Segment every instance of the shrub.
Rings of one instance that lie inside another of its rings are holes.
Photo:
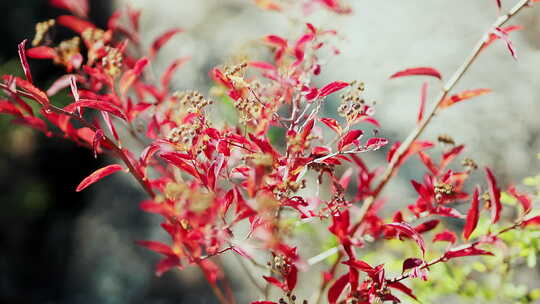
[[[389,143],[385,137],[365,134],[362,128],[367,123],[379,128],[374,105],[363,98],[364,84],[357,81],[334,81],[318,88],[312,80],[324,71],[319,54],[324,48],[333,51],[332,42],[337,32],[308,23],[300,37],[284,37],[272,34],[263,39],[273,59],[259,58],[213,68],[209,74],[215,84],[212,90],[213,100],[194,90],[171,92],[171,77],[189,59],[177,58],[158,79],[147,73],[149,64],[158,56],[160,48],[182,30],[172,29],[159,36],[148,50],[142,48],[138,32],[140,11],[130,9],[118,11],[111,16],[106,29],[99,28],[87,20],[88,8],[86,0],[50,2],[73,13],[40,23],[30,49],[25,39],[18,47],[25,78],[4,74],[1,86],[4,96],[0,102],[0,111],[14,117],[14,123],[27,125],[51,137],[59,136],[89,148],[96,155],[111,155],[119,161],[91,173],[75,190],[81,191],[107,176],[118,172],[132,175],[149,197],[140,204],[142,210],[162,216],[161,228],[170,236],[170,242],[142,241],[137,243],[163,256],[155,269],[158,276],[172,269],[195,266],[201,269],[220,303],[235,303],[234,296],[216,259],[223,254],[238,255],[247,276],[260,292],[262,299],[252,304],[289,303],[369,303],[398,302],[405,297],[416,299],[416,289],[426,298],[446,293],[468,294],[482,284],[469,278],[474,269],[478,275],[509,262],[487,258],[498,254],[515,261],[521,255],[533,256],[539,251],[532,230],[540,224],[540,219],[529,195],[510,187],[501,199],[501,189],[492,171],[484,167],[485,185],[470,185],[469,178],[479,167],[472,159],[464,158],[460,169],[449,169],[465,148],[448,136],[441,136],[438,143],[418,139],[437,113],[460,102],[489,93],[489,88],[452,92],[455,86],[480,54],[498,38],[505,42],[512,57],[517,55],[507,33],[521,28],[506,25],[512,18],[535,1],[520,0],[508,13],[500,15],[453,76],[449,78],[430,109],[426,110],[427,81],[423,86],[416,126],[405,141],[392,143],[385,166],[375,168],[363,159],[363,153],[373,153]],[[422,180],[410,182],[418,196],[414,203],[395,211],[389,220],[378,213],[386,202],[380,195],[403,164],[417,154],[427,170]],[[46,90],[36,87],[27,58],[51,60],[67,72]],[[323,224],[330,234],[325,250],[314,257],[306,257],[298,246],[298,237],[310,237],[316,242],[316,232],[304,233],[300,229]],[[337,14],[350,14],[350,8],[336,0],[304,1],[303,10],[327,9]],[[389,78],[416,76],[442,80],[442,74],[432,67],[415,67],[399,71]],[[78,35],[60,43],[49,39],[49,29],[57,26],[66,27]],[[327,96],[339,94],[341,99],[335,110],[339,117],[324,117],[322,109],[327,103]],[[54,95],[63,90],[71,91],[72,101],[65,107],[55,106]],[[284,10],[291,3],[267,0],[254,2],[265,9]],[[209,107],[232,110],[235,116],[229,121],[212,117]],[[318,272],[315,264],[328,261],[329,267],[312,276],[315,280],[298,280],[299,272]],[[513,220],[502,216],[503,201],[513,202],[517,215]],[[295,292],[299,284],[307,284],[314,295],[311,299],[302,299]],[[463,229],[443,225],[442,218],[454,218],[464,223]],[[522,291],[517,300],[533,300],[537,292]],[[510,255],[498,253],[503,245],[521,248]],[[443,153],[437,158],[427,151],[436,145],[442,146]],[[407,282],[413,279],[429,282],[411,289]],[[278,300],[271,298],[270,286],[282,291]],[[266,272],[262,277],[251,273],[249,264]],[[435,280],[443,282],[452,279],[452,285],[429,285]],[[146,121],[142,130],[134,126],[135,120]],[[133,139],[142,147],[122,145]],[[466,214],[457,209],[461,205],[466,205]],[[438,264],[448,264],[445,272]],[[414,249],[400,243],[414,244]]]

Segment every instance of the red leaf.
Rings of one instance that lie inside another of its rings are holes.
[[[346,133],[338,143],[338,150],[342,151],[341,150],[351,144],[363,135],[363,131],[361,130],[351,130]]]
[[[501,0],[496,0],[496,3],[499,10],[501,10],[501,5],[502,7]]]
[[[266,36],[265,39],[268,43],[281,47],[286,48],[288,44],[287,40],[285,40],[285,39],[275,35],[268,35],[270,36]]]
[[[340,126],[338,121],[334,119],[330,118],[321,118],[320,121],[337,133],[339,135],[341,134],[342,130],[341,126]]]
[[[228,77],[224,75],[222,71],[217,68],[214,68],[211,72],[212,77],[215,81],[231,90],[234,89],[234,85],[233,84],[229,79]]]
[[[122,119],[126,120],[127,118],[120,108],[109,102],[97,100],[87,99],[80,99],[80,100],[69,105],[64,108],[66,111],[73,112],[77,108],[81,107],[86,108],[90,108],[110,113]]]
[[[331,304],[335,304],[339,298],[339,297],[349,281],[349,275],[348,273],[343,275],[335,281],[333,285],[329,288],[328,293],[328,302]]]
[[[411,269],[417,267],[423,264],[425,262],[421,259],[417,258],[408,258],[403,262],[402,271],[402,275],[406,270]]]
[[[96,28],[94,27],[96,26],[89,22],[73,16],[65,15],[61,15],[63,16],[59,16],[56,20],[58,24],[66,27],[71,29],[79,34],[82,34],[86,29],[91,28]]]
[[[122,166],[121,166],[117,164],[112,164],[114,165],[109,165],[100,169],[97,170],[83,180],[81,182],[76,188],[76,192],[79,192],[96,182],[105,177],[118,171],[123,170]]]
[[[417,233],[424,233],[432,230],[437,227],[437,226],[440,222],[440,220],[436,219],[428,221],[420,224],[413,229],[415,229]]]
[[[263,276],[263,277],[267,282],[276,286],[282,289],[285,287],[283,283],[278,280],[277,278],[268,276]]]
[[[165,208],[165,204],[161,203],[157,203],[153,201],[144,201],[140,203],[140,209],[144,211],[149,213],[162,214],[166,214],[167,209]]]
[[[516,52],[510,39],[509,38],[508,34],[503,28],[497,27],[494,31],[495,35],[499,36],[502,40],[504,40],[511,54],[514,59],[518,59],[517,58]]]
[[[417,119],[417,123],[419,123],[422,121],[425,109],[425,107],[427,96],[428,82],[426,81],[427,82],[423,82],[421,89],[420,102],[419,110]]]
[[[170,247],[170,246],[160,242],[152,241],[137,241],[136,243],[141,246],[145,247],[152,251],[165,255],[174,255],[174,253]]]
[[[422,151],[419,151],[418,154],[422,162],[426,167],[426,168],[430,170],[431,174],[436,175],[438,174],[439,170],[429,155]]]
[[[42,105],[46,107],[49,103],[49,100],[46,94],[31,83],[29,81],[22,79],[18,77],[14,77],[16,82],[16,85],[22,88],[32,95],[33,98]],[[4,78],[5,80],[5,75]]]
[[[523,222],[521,225],[523,227],[527,227],[531,226],[540,227],[540,215],[538,216],[536,216],[524,221]]]
[[[202,269],[205,276],[207,280],[210,284],[215,285],[218,279],[222,278],[223,274],[220,269],[215,263],[208,259],[205,259],[199,262],[200,269],[201,268]]]
[[[493,90],[489,89],[477,89],[473,90],[467,90],[451,96],[443,100],[439,106],[439,108],[443,109],[453,105],[456,103],[475,97],[483,95],[491,92]]]
[[[446,168],[449,163],[463,151],[464,147],[464,145],[460,145],[451,149],[450,151],[446,152],[443,154],[441,162],[439,166],[439,171],[441,171],[445,168]]]
[[[375,151],[388,144],[388,140],[385,138],[374,137],[369,139],[368,140],[366,143],[366,148],[369,150]]]
[[[77,100],[77,103],[80,99],[78,90],[76,82],[76,77],[77,76],[73,75],[69,78],[70,84],[70,88],[73,96],[76,102]]]
[[[169,65],[161,78],[161,82],[162,86],[164,89],[168,89],[173,75],[176,70],[181,67],[192,58],[187,56],[188,57],[182,57],[174,61]]]
[[[350,260],[342,263],[344,264],[354,268],[358,270],[369,274],[373,274],[376,269],[371,266],[366,262],[361,260],[355,260]]]
[[[27,41],[25,38],[18,46],[18,52],[19,56],[23,69],[26,78],[30,83],[34,83],[33,82],[29,65],[27,60],[25,46]]]
[[[479,217],[479,196],[480,188],[481,187],[477,186],[474,191],[470,209],[469,210],[466,219],[465,226],[463,232],[463,236],[465,240],[468,240],[471,234],[475,229],[478,223]]]
[[[72,76],[73,77],[77,75],[73,74],[66,74],[64,75],[63,75],[53,82],[53,83],[46,92],[47,96],[52,96],[54,95],[61,90],[69,86],[70,86]]]
[[[500,190],[497,186],[496,180],[491,170],[486,167],[485,169],[486,175],[488,182],[490,197],[491,202],[492,218],[492,223],[497,223],[500,218],[500,214],[502,209],[502,205],[500,199],[501,193],[500,195]]]
[[[179,258],[175,256],[170,256],[163,259],[157,264],[156,269],[156,274],[158,277],[169,270],[174,267],[179,267],[181,266]]]
[[[27,50],[26,51],[26,56],[35,59],[52,59],[56,57],[57,56],[56,52],[53,48],[45,46],[39,46],[37,47],[31,48]]]
[[[107,126],[109,130],[112,134],[114,138],[118,141],[119,139],[119,137],[115,127],[108,112],[102,111],[101,113],[104,121]]]
[[[286,278],[288,291],[292,291],[295,287],[297,283],[298,271],[297,267],[294,265],[292,265],[290,271],[287,276]]]
[[[182,170],[183,171],[193,176],[193,177],[200,178],[200,177],[196,169],[183,160],[181,155],[178,154],[180,153],[170,152],[166,152],[168,153],[163,153],[160,155],[163,159]]]
[[[160,149],[160,145],[157,143],[153,143],[145,148],[141,153],[139,160],[140,163],[144,166],[145,166],[153,155]]]
[[[448,251],[444,254],[445,259],[449,259],[467,256],[488,255],[493,255],[492,253],[481,249],[479,249],[473,246],[469,246],[471,247],[467,247],[460,249],[453,249]]]
[[[415,68],[411,68],[407,69],[397,72],[390,77],[390,79],[407,76],[430,76],[435,77],[439,79],[442,79],[440,72],[435,69],[428,67],[419,67]]]
[[[388,285],[390,287],[398,290],[406,294],[410,297],[416,300],[417,300],[416,296],[415,296],[410,288],[400,282],[389,282]]]
[[[319,97],[324,97],[329,95],[346,87],[349,86],[349,83],[345,82],[337,81],[327,84],[327,85],[320,89]]]
[[[432,241],[433,242],[438,242],[440,241],[449,242],[452,244],[454,244],[456,242],[457,238],[455,233],[449,230],[444,230],[444,231],[439,233],[435,235]]]
[[[528,214],[531,211],[532,207],[532,201],[530,197],[526,194],[520,193],[517,190],[514,186],[512,186],[508,188],[508,192],[518,200],[518,201],[522,206],[524,215]]]
[[[394,223],[386,224],[386,226],[389,226],[395,228],[400,232],[404,234],[408,237],[411,237],[419,246],[421,250],[423,255],[425,254],[425,243],[423,237],[412,227],[407,223],[406,222],[402,222],[400,223]]]
[[[23,116],[22,112],[15,106],[9,102],[4,100],[0,100],[0,113],[3,113],[12,115],[16,116],[21,117]]]
[[[267,62],[259,61],[254,61],[249,63],[249,66],[264,70],[275,71],[276,69],[277,68],[273,65]]]
[[[127,91],[131,86],[135,80],[139,77],[142,72],[144,68],[149,62],[148,58],[143,57],[136,62],[134,68],[127,71],[123,74],[120,80],[119,85],[119,90],[121,94],[121,95],[125,95]]]
[[[482,50],[486,48],[499,38],[500,40],[500,36],[495,34],[496,33],[491,33],[489,36],[488,40],[486,41],[482,47]],[[503,31],[508,34],[509,33],[513,31],[515,31],[523,29],[523,27],[522,26],[512,25],[513,26],[509,26],[502,28],[499,29],[502,31]]]
[[[163,45],[167,43],[174,35],[179,33],[183,31],[183,30],[179,28],[175,28],[170,30],[169,30],[164,33],[155,40],[152,45],[149,52],[149,58],[153,58]]]
[[[80,17],[84,17],[84,18],[88,17],[89,8],[88,1],[89,0],[50,0],[50,5],[51,5],[58,8],[67,10],[76,15]]]

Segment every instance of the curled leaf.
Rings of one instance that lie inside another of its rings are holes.
[[[416,231],[415,228],[411,227],[408,223],[404,222],[399,222],[401,223],[394,223],[386,224],[386,226],[388,226],[392,227],[396,229],[401,233],[402,233],[406,236],[411,238],[416,241],[421,250],[423,255],[425,254],[425,243],[423,238],[421,234]]]
[[[61,15],[63,16],[59,16],[56,20],[58,24],[66,27],[69,28],[79,34],[82,34],[86,29],[91,28],[95,28],[95,25],[89,22],[73,16],[67,15]]]
[[[469,210],[466,219],[465,226],[463,230],[463,236],[465,240],[468,240],[471,234],[475,229],[478,223],[479,217],[479,194],[480,190],[479,186],[477,186],[474,191],[470,209]]]
[[[51,5],[58,8],[67,10],[76,15],[84,18],[88,17],[89,9],[89,5],[88,0],[50,0],[50,5]]]
[[[440,222],[440,220],[436,219],[428,221],[420,224],[414,228],[418,233],[424,233],[432,230],[437,227]]]
[[[531,211],[532,207],[532,201],[530,197],[526,194],[522,193],[519,193],[515,187],[516,186],[512,186],[508,188],[508,193],[515,197],[521,205],[523,209],[523,214],[525,215],[527,214]]]
[[[409,269],[411,269],[419,266],[423,264],[425,262],[421,259],[417,258],[407,258],[403,263],[402,270],[402,274]]]
[[[444,230],[444,231],[439,233],[435,235],[432,241],[433,242],[441,242],[439,241],[448,242],[454,244],[457,240],[456,234],[453,232],[449,230]]]
[[[323,123],[338,134],[338,135],[341,134],[342,130],[342,129],[338,121],[334,119],[330,118],[322,118],[319,120]]]
[[[445,259],[449,259],[467,256],[488,255],[493,255],[492,253],[475,247],[474,246],[470,246],[468,247],[462,248],[458,248],[447,251],[444,255]]]
[[[114,165],[109,165],[100,169],[97,170],[87,177],[81,181],[81,182],[77,187],[75,192],[79,192],[83,190],[89,186],[105,177],[118,171],[123,170],[122,166],[121,166],[117,164],[112,164]]]
[[[500,199],[501,194],[499,189],[497,185],[497,182],[491,170],[486,167],[485,170],[488,183],[491,204],[492,218],[492,223],[497,223],[500,218],[500,214],[502,209],[502,205]]]
[[[363,134],[363,130],[351,130],[346,133],[338,143],[337,146],[340,151],[344,148],[358,140]]]
[[[183,31],[183,30],[179,28],[176,28],[169,30],[164,33],[155,40],[152,45],[149,52],[149,58],[153,58],[160,49],[165,44],[175,35]]]
[[[161,78],[161,82],[162,86],[164,89],[168,89],[170,85],[170,82],[176,70],[181,67],[187,62],[189,61],[191,57],[183,57],[179,58],[174,61],[169,65]]]
[[[526,220],[522,222],[521,227],[536,227],[536,228],[540,227],[540,215],[539,215]]]
[[[25,38],[18,46],[18,52],[23,69],[26,79],[31,83],[33,83],[32,77],[29,65],[27,59],[25,47],[27,41]]]
[[[320,89],[319,96],[320,97],[324,97],[329,95],[346,87],[349,86],[349,83],[340,81],[336,81],[326,85],[326,86]]]
[[[433,68],[427,67],[417,67],[415,68],[411,68],[400,71],[393,74],[390,78],[390,79],[407,76],[431,76],[440,79],[442,79],[440,72]]]
[[[27,50],[26,51],[26,56],[35,59],[52,59],[56,57],[57,56],[56,52],[53,48],[45,46],[39,46],[37,47],[31,48]]]
[[[82,107],[91,108],[102,111],[105,111],[123,119],[127,119],[125,115],[120,108],[111,103],[104,101],[88,99],[80,99],[80,100],[69,105],[64,109],[67,111],[72,111],[77,108]]]
[[[344,274],[334,282],[334,284],[329,288],[328,293],[328,302],[331,304],[335,304],[339,298],[342,292],[345,288],[349,281],[349,274]]]
[[[119,85],[119,90],[121,94],[121,95],[125,95],[128,90],[135,81],[140,75],[142,72],[144,68],[149,62],[148,58],[143,57],[136,62],[134,68],[127,71],[123,74],[120,80]]]

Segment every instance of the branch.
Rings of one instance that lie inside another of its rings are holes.
[[[437,99],[436,103],[430,111],[416,128],[410,133],[406,139],[395,152],[393,157],[383,173],[381,181],[376,187],[372,196],[368,197],[364,202],[361,208],[358,221],[354,228],[352,233],[356,232],[372,205],[377,198],[396,172],[399,161],[405,154],[416,139],[421,135],[438,111],[439,107],[443,102],[451,91],[475,61],[483,48],[490,34],[494,28],[500,27],[509,21],[513,17],[518,14],[521,10],[529,5],[529,0],[520,0],[514,7],[510,9],[508,13],[499,17],[477,43],[472,50],[470,54],[444,86]]]

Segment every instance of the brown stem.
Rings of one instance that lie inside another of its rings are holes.
[[[482,50],[490,32],[495,28],[502,26],[529,4],[529,0],[520,0],[514,7],[510,9],[508,13],[499,17],[477,43],[469,55],[464,62],[447,82],[440,93],[434,106],[417,127],[410,133],[406,139],[395,152],[393,157],[383,173],[381,180],[375,189],[373,195],[369,197],[364,201],[359,214],[357,223],[353,229],[353,234],[357,230],[372,205],[396,172],[399,162],[416,139],[421,135],[438,111],[438,109],[450,92],[469,69],[476,59]]]

